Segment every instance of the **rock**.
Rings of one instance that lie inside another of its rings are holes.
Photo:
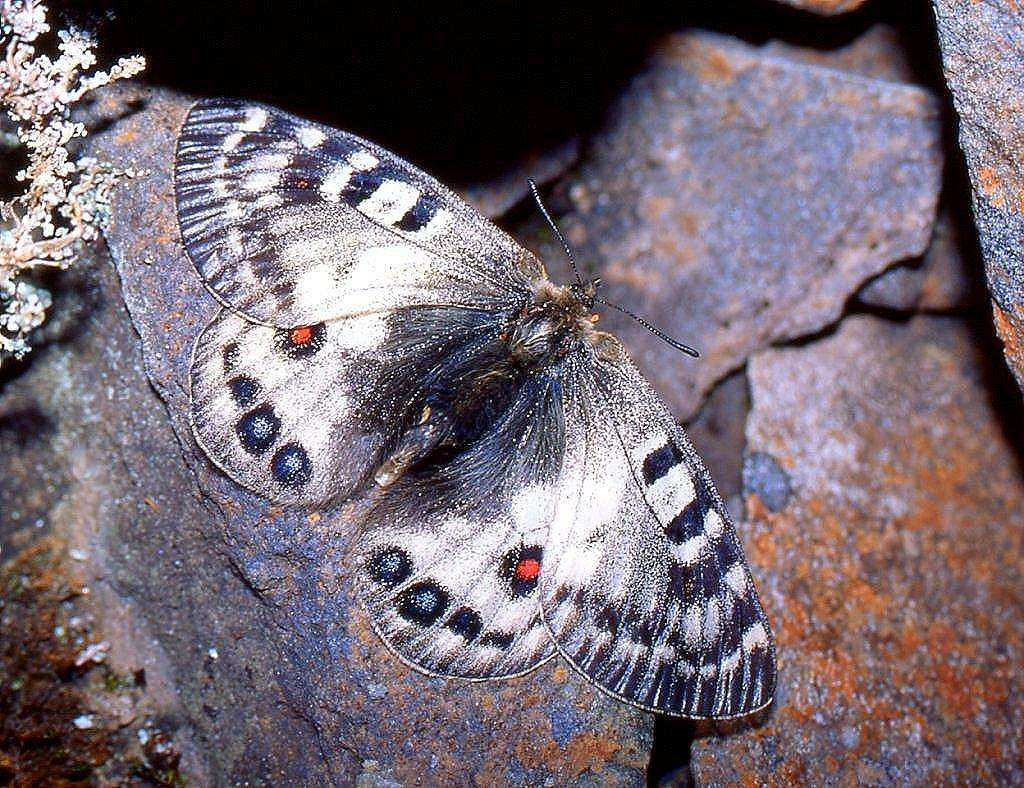
[[[527,179],[532,178],[540,187],[560,177],[575,164],[579,156],[579,140],[573,139],[551,150],[522,162],[518,167],[491,182],[469,186],[460,190],[462,197],[484,215],[492,219],[501,217],[530,194]]]
[[[596,781],[641,784],[650,748],[651,718],[599,694],[557,660],[522,680],[478,685],[425,677],[400,663],[379,641],[352,595],[346,545],[355,525],[348,510],[313,513],[285,511],[241,490],[210,464],[195,446],[188,421],[188,369],[193,339],[217,309],[182,252],[175,219],[170,174],[175,138],[190,101],[162,90],[133,95],[111,91],[99,111],[115,119],[95,143],[95,153],[115,163],[145,169],[149,174],[117,189],[107,236],[122,292],[105,280],[100,291],[118,343],[100,366],[85,354],[48,373],[76,375],[65,398],[111,399],[97,416],[82,419],[80,430],[96,430],[92,443],[102,442],[80,472],[105,471],[88,490],[94,534],[84,552],[102,562],[112,597],[128,596],[136,607],[121,629],[144,628],[164,660],[180,701],[176,721],[196,745],[198,782],[336,784],[363,780],[446,783],[565,783]],[[91,324],[86,335],[100,350],[108,338]],[[121,648],[118,636],[105,633],[112,660]],[[82,411],[68,402],[68,423]],[[47,407],[46,418],[57,419],[61,409]],[[141,110],[124,114],[129,102]]]
[[[909,265],[899,265],[888,270],[866,284],[857,296],[861,302],[872,307],[902,311],[949,311],[967,308],[978,302],[976,292],[980,287],[980,262],[976,277],[971,270],[978,256],[972,246],[973,238],[964,238],[958,222],[946,211],[940,213],[933,237],[923,257]]]
[[[899,29],[887,24],[876,23],[845,45],[832,49],[820,49],[793,45],[780,40],[769,41],[761,48],[765,53],[810,64],[831,68],[871,78],[901,83],[917,83],[917,76],[909,53]]]
[[[692,441],[698,449],[731,513],[735,516],[741,515],[742,505],[740,496],[743,456],[745,442],[744,427],[750,407],[747,378],[744,371],[740,370],[723,379],[713,388],[694,419],[685,424],[685,428]]]
[[[828,16],[843,14],[860,8],[867,0],[780,0],[789,5],[802,10]]]
[[[702,359],[694,364],[625,316],[603,309],[602,324],[621,336],[645,373],[684,421],[692,416],[711,387],[759,348],[818,331],[838,318],[850,294],[896,261],[922,254],[931,234],[940,180],[939,118],[937,100],[922,88],[863,78],[776,57],[731,39],[703,32],[671,37],[629,89],[565,190],[556,190],[553,202],[579,258],[605,279],[604,296],[637,312],[665,331],[702,351]],[[566,275],[548,231],[536,222],[519,234],[541,250],[554,273]]]
[[[702,738],[694,744],[693,767],[697,784],[759,784],[774,781],[814,784],[950,784],[968,776],[983,784],[1021,783],[1024,675],[1018,670],[1024,659],[1024,484],[1020,414],[992,405],[992,360],[978,348],[977,334],[961,319],[919,316],[902,325],[861,315],[845,319],[835,334],[800,347],[762,351],[748,365],[753,410],[747,425],[748,452],[772,457],[770,479],[785,475],[791,491],[785,500],[769,498],[763,471],[745,476],[748,521],[740,526],[778,643],[779,687],[774,712],[761,728],[739,736]]]
[[[965,308],[976,301],[973,265],[977,256],[973,247],[973,234],[966,238],[961,230],[962,209],[969,211],[965,201],[961,206],[959,195],[946,193],[958,206],[955,212],[948,204],[940,209],[934,232],[924,256],[896,264],[867,283],[858,295],[860,302],[870,307],[903,311],[945,311]],[[766,43],[763,51],[804,62],[887,81],[915,83],[918,77],[903,36],[899,29],[878,22],[845,46],[829,50],[810,49],[776,41]],[[945,189],[955,188],[956,184],[946,184]]]
[[[98,243],[63,278],[54,306],[63,316],[63,331],[33,353],[19,376],[6,380],[0,398],[0,443],[6,463],[0,478],[2,561],[0,577],[0,782],[5,782],[3,762],[8,759],[15,784],[52,784],[55,778],[107,780],[102,784],[127,784],[132,778],[152,776],[153,766],[135,736],[142,725],[158,725],[174,754],[159,770],[167,781],[182,772],[201,785],[210,779],[192,736],[193,728],[177,697],[179,688],[223,699],[237,697],[238,683],[230,678],[214,686],[197,664],[188,670],[199,628],[208,631],[226,624],[243,637],[260,629],[245,598],[251,596],[210,546],[204,504],[189,492],[193,486],[163,409],[143,373],[138,337],[129,323],[109,257]],[[241,726],[225,735],[258,736],[259,721],[282,716],[278,700],[268,693],[247,699],[246,708],[234,707],[222,722]],[[93,721],[88,729],[74,723],[85,716]],[[280,757],[304,758],[301,753],[279,752]],[[186,667],[179,683],[173,672]]]
[[[1024,119],[1020,111],[1020,96],[1024,95],[1024,18],[1016,4],[983,3],[963,3],[952,0],[933,0],[945,75],[959,119],[959,137],[971,177],[975,218],[988,279],[996,327],[1004,345],[1006,358],[1019,384],[1024,390],[1024,245],[1024,178],[1019,163],[1024,160]]]

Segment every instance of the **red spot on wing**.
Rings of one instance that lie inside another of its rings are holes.
[[[292,329],[289,336],[292,343],[298,345],[304,345],[311,341],[313,337],[313,331],[311,326],[301,326]]]
[[[523,582],[527,582],[535,580],[539,575],[541,566],[540,561],[534,558],[524,558],[517,563],[514,571],[516,580]]]

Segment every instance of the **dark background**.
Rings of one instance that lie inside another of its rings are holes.
[[[98,32],[101,64],[115,56],[142,52],[148,59],[145,81],[201,95],[229,95],[266,101],[306,117],[355,132],[399,153],[443,180],[456,185],[484,182],[501,174],[532,152],[540,152],[599,128],[611,102],[643,64],[651,49],[667,33],[694,26],[723,31],[757,44],[774,37],[825,48],[842,46],[879,19],[899,26],[920,63],[921,81],[938,85],[937,56],[929,5],[925,2],[871,3],[859,12],[836,19],[814,17],[770,0],[732,0],[636,4],[494,3],[483,4],[202,2],[193,4],[128,0],[71,0],[63,4],[65,18]]]

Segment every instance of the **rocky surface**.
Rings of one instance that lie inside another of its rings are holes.
[[[691,418],[712,386],[764,345],[813,333],[838,319],[848,298],[868,280],[897,261],[922,254],[931,235],[941,171],[939,111],[935,98],[922,88],[850,75],[768,54],[737,41],[705,33],[691,33],[670,38],[627,91],[605,132],[595,141],[555,208],[562,208],[564,227],[580,258],[606,281],[604,296],[631,309],[703,353],[699,364],[691,364],[665,343],[650,342],[643,327],[616,313],[603,314],[601,323],[619,335],[681,419]],[[556,249],[539,241],[547,235],[541,227],[522,233],[544,248],[548,262],[561,258]]]
[[[960,223],[947,211],[940,213],[929,247],[920,259],[893,267],[868,283],[858,294],[858,299],[866,306],[901,311],[933,311],[938,312],[964,310],[978,303],[978,291],[985,292],[981,283],[982,273],[977,258],[973,235],[966,237]]]
[[[698,784],[947,784],[969,779],[991,784],[1017,784],[1024,778],[1021,745],[1024,642],[1024,497],[1020,408],[1001,409],[990,398],[991,362],[979,348],[979,335],[957,318],[918,317],[901,324],[866,316],[846,318],[835,334],[800,348],[769,350],[754,355],[749,366],[752,408],[748,423],[744,490],[749,518],[741,527],[779,644],[780,682],[774,714],[757,732],[725,738],[708,737],[695,743],[693,765]]]
[[[608,282],[604,293],[702,350],[705,358],[690,363],[625,317],[602,314],[689,428],[734,513],[779,644],[781,689],[767,717],[697,730],[690,775],[685,764],[694,726],[660,721],[656,754],[667,779],[702,784],[872,783],[1021,782],[1021,696],[1024,475],[1020,403],[971,310],[980,277],[972,266],[973,237],[951,197],[935,223],[944,152],[940,103],[918,85],[898,34],[876,26],[844,48],[828,51],[771,43],[761,48],[695,31],[669,38],[626,90],[600,135],[527,162],[588,268]],[[169,156],[188,101],[170,91],[108,91],[93,113],[103,128],[92,150],[115,163],[145,168],[149,174],[118,189],[108,236],[112,259],[100,248],[78,278],[64,278],[48,343],[0,392],[1,499],[0,783],[19,777],[210,784],[642,784],[651,748],[653,719],[600,697],[556,661],[524,679],[490,686],[426,679],[398,663],[381,645],[350,595],[346,548],[358,511],[284,512],[244,492],[217,472],[195,447],[186,418],[187,367],[193,339],[216,308],[183,256],[173,215]],[[994,227],[1015,228],[1010,174],[1000,170],[978,213],[1001,331],[1012,336],[1017,298],[1005,253],[992,264]],[[502,215],[527,195],[519,173],[463,192],[490,215]],[[564,279],[565,265],[537,216],[516,210],[517,233]],[[965,114],[964,138],[991,121],[991,103]],[[947,66],[959,69],[950,23],[939,5]],[[955,310],[961,317],[850,315],[866,305],[878,315]],[[851,2],[803,3],[837,12]]]
[[[1007,360],[1020,386],[1024,389],[1024,244],[1024,175],[1019,164],[1024,160],[1024,115],[1021,111],[1024,92],[1024,16],[1016,3],[979,2],[963,3],[952,0],[933,0],[946,77],[959,119],[959,140],[968,164],[973,190],[975,218],[988,279],[996,328],[1004,344]]]
[[[493,181],[469,186],[458,191],[464,198],[485,216],[496,219],[504,215],[517,204],[531,195],[528,185],[528,179],[532,179],[541,187],[559,178],[577,162],[580,153],[578,140],[572,140],[544,154],[532,157],[523,162],[516,168]]]
[[[766,53],[805,63],[834,69],[871,78],[901,83],[913,84],[919,82],[914,64],[904,42],[904,37],[901,31],[889,24],[876,23],[847,43],[833,48],[823,49],[795,45],[781,40],[768,41],[761,49]]]

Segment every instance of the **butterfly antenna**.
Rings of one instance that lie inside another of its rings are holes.
[[[574,254],[571,248],[562,233],[544,205],[536,183],[532,178],[528,178],[527,181],[534,198],[542,214],[561,244],[569,260],[581,288],[585,287],[584,281],[578,269]]]
[[[676,349],[695,358],[699,358],[700,354],[697,350],[685,344],[680,342],[669,336],[643,318],[624,308],[618,305],[608,301],[598,296],[594,296],[595,301],[612,308],[631,317],[652,333]]]

